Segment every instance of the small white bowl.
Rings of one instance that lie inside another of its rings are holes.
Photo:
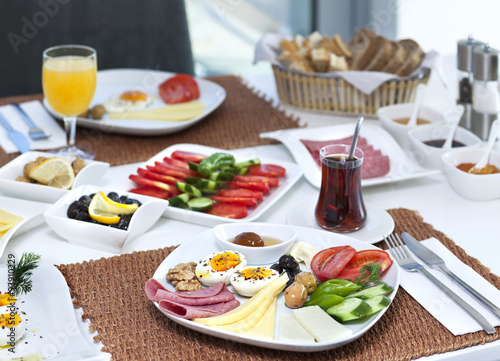
[[[431,169],[442,169],[442,164],[441,155],[452,149],[445,149],[431,146],[423,142],[433,140],[445,140],[451,129],[451,124],[430,124],[416,127],[410,130],[408,134],[412,147],[414,157],[423,167]],[[482,143],[481,139],[473,133],[466,129],[459,126],[456,130],[454,140],[462,143],[464,146],[454,149],[464,149],[476,147],[480,147]]]
[[[493,200],[500,197],[500,173],[492,174],[470,174],[462,171],[457,168],[458,165],[464,163],[477,163],[481,157],[485,150],[482,148],[471,148],[465,149],[457,148],[442,155],[443,170],[451,187],[460,195],[470,200],[479,201]],[[494,165],[500,169],[500,152],[493,150],[490,154],[488,164]]]
[[[61,198],[44,213],[45,220],[52,230],[57,234],[71,243],[116,253],[119,253],[124,245],[145,233],[161,216],[169,204],[163,200],[157,199],[136,194],[106,189],[96,186],[81,186],[69,192]],[[121,230],[104,225],[77,220],[68,218],[66,213],[70,204],[84,195],[88,195],[101,191],[107,194],[112,191],[116,192],[120,195],[126,195],[132,198],[139,200],[142,204],[135,212],[132,217],[127,230]]]
[[[264,265],[274,263],[278,261],[280,257],[288,251],[297,238],[297,233],[294,228],[287,225],[280,224],[260,223],[248,222],[250,223],[225,223],[214,227],[213,231],[219,245],[222,250],[234,250],[239,252],[247,258],[247,263],[251,265]],[[282,242],[273,246],[256,247],[252,247],[235,244],[232,241],[237,235],[244,232],[252,232],[259,235],[263,238],[268,237],[280,240]]]
[[[414,104],[412,103],[403,103],[379,108],[377,114],[383,128],[388,131],[403,148],[410,148],[411,146],[408,136],[408,131],[422,125],[409,126],[402,124],[396,123],[394,119],[410,118]],[[434,124],[444,123],[445,119],[443,114],[425,105],[419,106],[418,118],[426,120]]]
[[[4,195],[16,198],[48,203],[53,203],[70,191],[48,186],[16,181],[16,178],[23,175],[24,166],[28,163],[34,161],[39,157],[43,157],[50,158],[55,157],[66,158],[70,163],[76,158],[73,156],[63,156],[51,153],[35,151],[30,151],[19,156],[0,168],[0,190]],[[109,168],[110,164],[98,161],[85,160],[86,166],[76,175],[72,189],[82,185],[91,184],[97,184],[105,173]]]

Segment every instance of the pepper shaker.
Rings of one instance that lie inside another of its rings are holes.
[[[487,43],[475,48],[473,52],[473,67],[472,114],[471,131],[482,139],[486,141],[492,123],[498,116],[500,109],[500,95],[498,89],[498,59],[499,51],[490,47]]]

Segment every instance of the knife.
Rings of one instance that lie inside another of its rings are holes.
[[[418,241],[412,236],[404,231],[401,235],[402,235],[403,240],[410,250],[432,268],[438,268],[466,290],[473,296],[482,303],[493,313],[500,319],[500,308],[498,307],[461,279],[447,268],[443,259]]]
[[[7,131],[8,138],[12,141],[21,153],[29,152],[30,148],[30,144],[28,140],[25,135],[20,132],[13,129],[12,127],[4,117],[0,114],[0,123]]]

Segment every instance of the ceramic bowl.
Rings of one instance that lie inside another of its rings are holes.
[[[410,118],[414,104],[412,103],[403,103],[401,104],[393,105],[379,108],[377,114],[383,128],[388,131],[403,148],[410,148],[411,146],[407,131],[422,125],[409,126],[395,122],[394,119]],[[421,105],[418,114],[418,118],[426,120],[433,124],[444,124],[445,118],[443,114],[425,105]]]
[[[61,156],[57,154],[35,151],[30,151],[19,156],[0,168],[0,192],[7,196],[34,201],[49,203],[53,203],[70,191],[47,186],[17,181],[15,180],[18,176],[22,176],[24,167],[28,163],[34,161],[39,157],[47,157],[45,158],[59,157],[64,158],[71,162],[76,158],[73,156]],[[109,168],[110,164],[98,161],[85,160],[86,166],[76,175],[72,189],[74,189],[82,185],[93,185],[98,183]]]
[[[219,247],[223,250],[234,250],[239,252],[247,258],[247,263],[251,265],[264,265],[277,262],[282,255],[288,252],[297,237],[297,233],[294,228],[287,225],[264,223],[228,223],[219,225],[214,227],[213,231]],[[244,232],[252,232],[257,234],[264,238],[268,237],[282,241],[275,245],[260,247],[252,247],[235,244],[232,241],[237,235]]]
[[[52,230],[61,237],[72,243],[83,246],[116,253],[119,253],[124,245],[145,233],[161,216],[169,203],[162,200],[131,193],[116,191],[120,195],[126,195],[132,198],[139,200],[142,204],[135,212],[132,217],[127,230],[122,230],[104,225],[95,223],[91,223],[68,218],[66,214],[68,207],[73,201],[77,200],[82,196],[102,191],[106,194],[115,190],[94,186],[81,186],[70,191],[44,212],[44,216],[45,220]]]
[[[440,124],[434,125],[430,125],[424,125],[413,128],[408,133],[413,152],[414,157],[423,167],[431,169],[442,169],[442,163],[441,156],[452,148],[446,149],[431,146],[423,142],[433,140],[445,140],[451,129],[451,125],[447,124]],[[481,139],[473,133],[466,129],[459,126],[456,130],[454,140],[463,143],[465,145],[459,148],[464,149],[476,147],[480,147],[482,143]]]
[[[484,148],[472,148],[464,149],[458,148],[442,154],[443,170],[450,185],[459,195],[470,200],[479,201],[485,201],[500,198],[500,173],[490,174],[483,174],[479,175],[466,173],[458,169],[457,166],[462,163],[477,163],[484,152]],[[500,169],[500,152],[496,151],[491,151],[488,164],[494,165]]]

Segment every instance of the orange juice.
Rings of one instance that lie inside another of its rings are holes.
[[[93,98],[96,86],[96,63],[94,59],[74,56],[66,56],[46,60],[43,65],[42,81],[44,94],[48,102],[55,111],[64,116],[75,116],[85,111],[90,104]]]

